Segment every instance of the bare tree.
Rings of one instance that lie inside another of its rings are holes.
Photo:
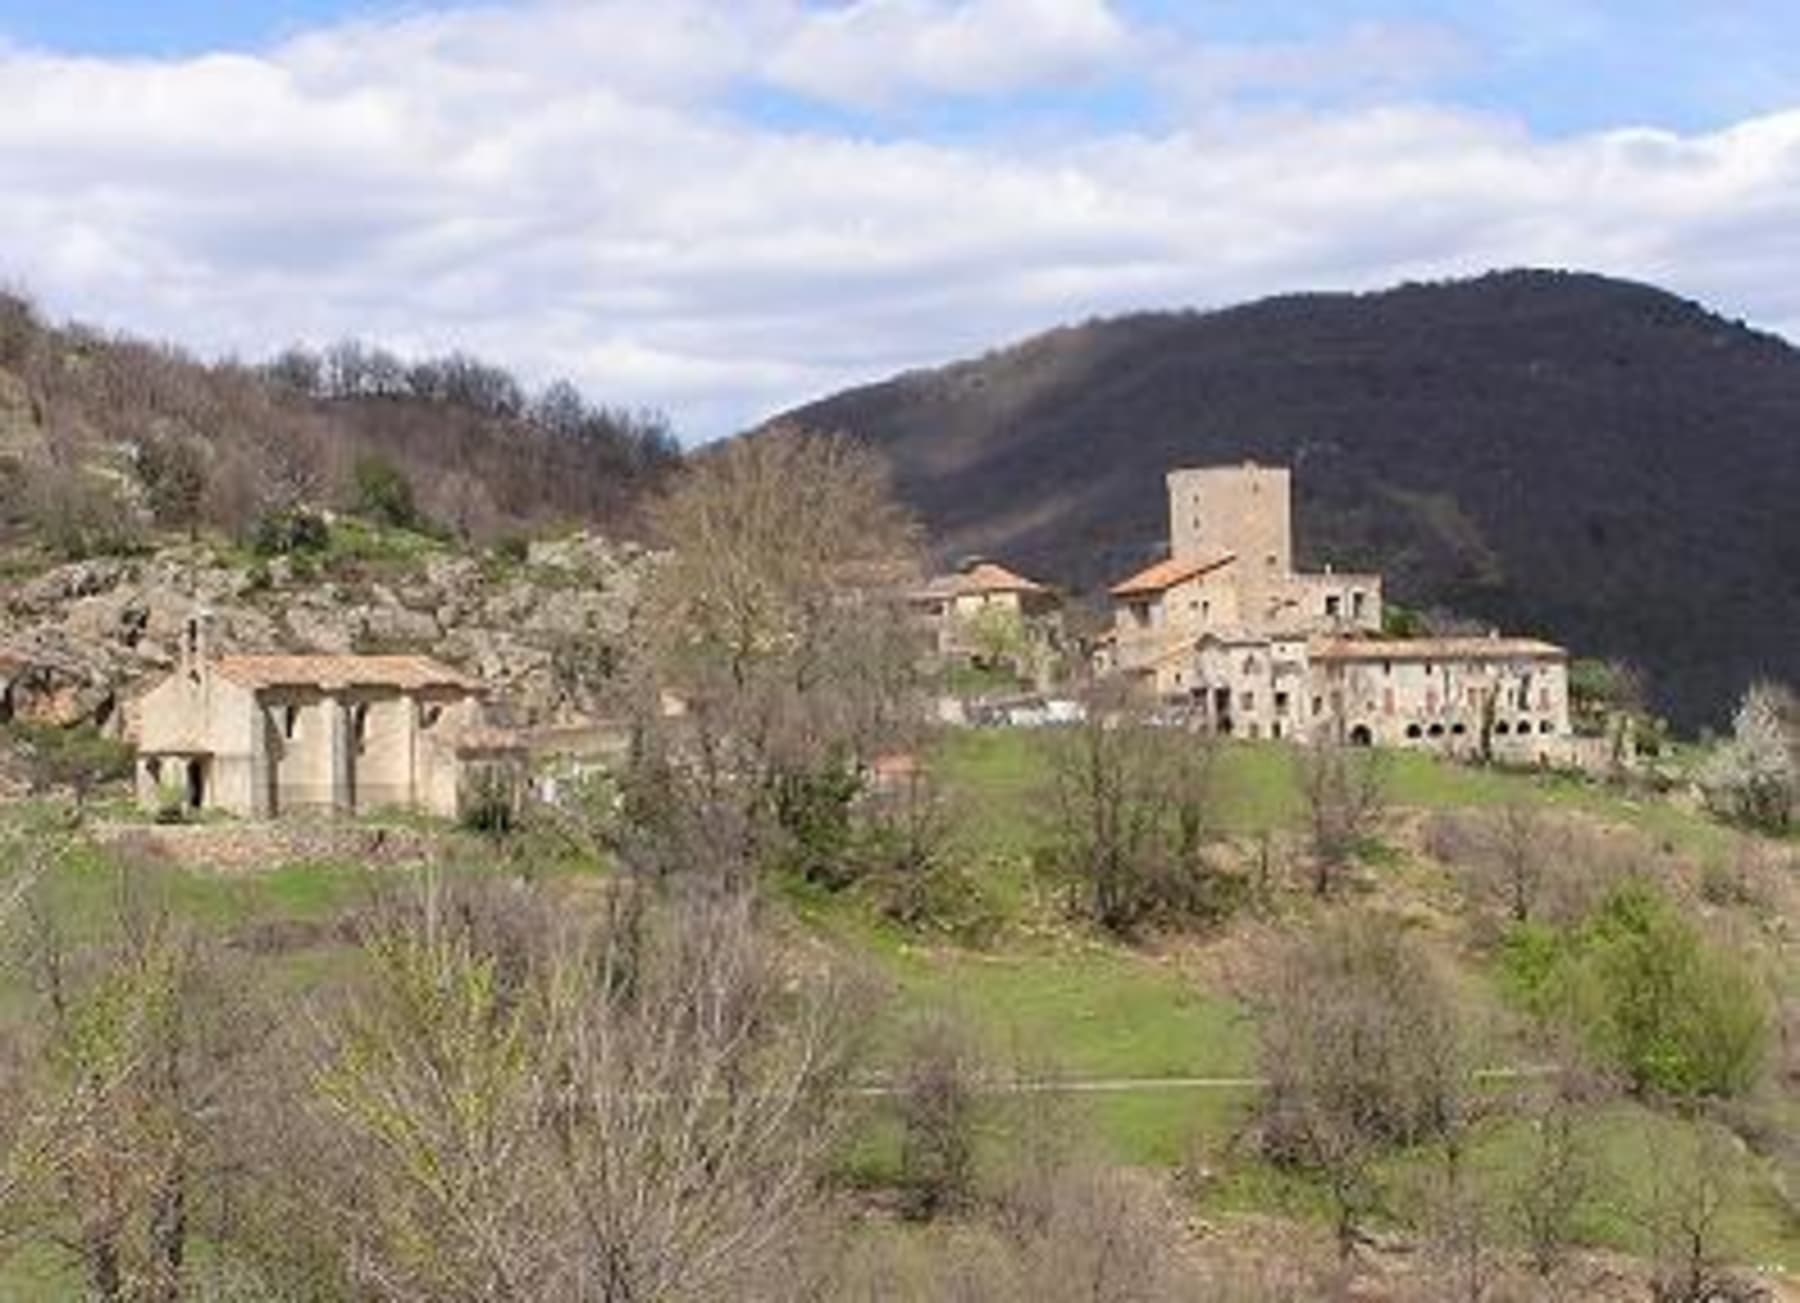
[[[1569,1088],[1570,1074],[1559,1073],[1556,1085],[1527,1116],[1531,1137],[1528,1159],[1511,1188],[1508,1205],[1512,1220],[1522,1237],[1533,1269],[1541,1279],[1549,1280],[1560,1271],[1576,1239],[1582,1214],[1598,1190],[1600,1176],[1595,1153],[1581,1126],[1578,1095]]]
[[[1527,800],[1514,799],[1505,803],[1490,818],[1490,856],[1499,891],[1513,920],[1522,923],[1530,919],[1547,872],[1546,856],[1554,853],[1546,823],[1539,808]]]
[[[1348,870],[1356,854],[1378,828],[1386,807],[1386,774],[1381,754],[1367,748],[1350,748],[1323,739],[1294,751],[1299,790],[1303,801],[1316,894],[1327,895]]]
[[[5,1072],[0,1078],[0,1186],[0,1255],[8,1251],[30,1221],[22,1205],[47,1168],[60,1136],[74,1112],[74,1101],[66,1097],[47,1102],[34,1099],[27,1065],[32,1047],[18,1045],[16,1035],[5,1040]],[[4,864],[6,877],[0,888],[0,936],[14,937],[16,921],[29,907],[31,896],[51,865],[52,849],[49,838],[12,835],[0,840],[0,864]],[[0,296],[0,307],[9,301]]]
[[[646,672],[637,677],[642,758],[661,768],[659,783],[676,776],[704,791],[704,806],[727,815],[745,837],[745,857],[753,866],[785,853],[809,876],[831,871],[869,760],[911,742],[921,714],[916,689],[916,641],[902,611],[903,583],[916,572],[916,529],[893,499],[881,461],[848,439],[780,431],[733,443],[693,464],[654,511],[655,526],[672,553],[655,581]],[[685,707],[680,720],[670,721],[659,707],[672,693]]]
[[[1576,848],[1568,826],[1550,819],[1539,805],[1525,799],[1512,799],[1494,809],[1480,812],[1450,811],[1436,813],[1427,825],[1427,840],[1433,854],[1462,873],[1473,895],[1491,900],[1514,922],[1526,922],[1539,915],[1541,902],[1558,869],[1573,859]]]
[[[359,1287],[379,1297],[463,1299],[590,1298],[615,1302],[761,1296],[755,1283],[805,1221],[820,1196],[820,1161],[836,1136],[837,1096],[850,1049],[844,986],[830,971],[786,972],[754,925],[747,897],[695,891],[652,909],[627,909],[586,923],[527,917],[520,927],[493,929],[480,922],[491,910],[478,900],[451,901],[429,895],[411,921],[389,923],[369,941],[379,983],[343,1024],[324,1084],[331,1114],[360,1141],[355,1199],[346,1210]]]
[[[1434,1296],[1469,1303],[1483,1303],[1496,1296],[1504,1276],[1505,1264],[1497,1232],[1497,1216],[1487,1189],[1458,1166],[1446,1166],[1429,1188],[1424,1220],[1427,1254],[1435,1267]]]
[[[1767,1296],[1757,1287],[1742,1281],[1724,1267],[1722,1216],[1740,1160],[1728,1149],[1729,1141],[1704,1123],[1699,1123],[1669,1146],[1661,1149],[1651,1164],[1652,1191],[1640,1217],[1649,1237],[1652,1263],[1651,1294],[1655,1303],[1749,1303]]]
[[[1084,912],[1108,930],[1127,935],[1155,919],[1204,917],[1216,904],[1204,853],[1212,832],[1215,745],[1208,736],[1183,729],[1153,726],[1102,701],[1091,704],[1086,721],[1059,739],[1053,765],[1054,855],[1082,892]]]
[[[902,1127],[901,1176],[908,1216],[925,1221],[967,1207],[973,1199],[978,1060],[968,1033],[945,1011],[933,1011],[910,1031],[898,1077],[896,1105]]]
[[[761,664],[778,662],[788,678],[802,684],[827,665],[829,650],[820,639],[837,609],[908,576],[917,530],[892,496],[885,469],[875,455],[842,437],[777,431],[731,443],[693,465],[653,513],[659,536],[675,551],[664,588],[682,636],[700,650],[717,656],[736,685],[746,687]]]
[[[1269,1085],[1263,1102],[1263,1145],[1272,1160],[1316,1173],[1330,1199],[1339,1249],[1346,1257],[1361,1238],[1365,1219],[1380,1206],[1382,1193],[1375,1178],[1375,1163],[1386,1147],[1432,1140],[1459,1143],[1467,1112],[1463,1042],[1450,996],[1415,943],[1377,919],[1350,916],[1293,940],[1284,952],[1273,983],[1263,1024],[1262,1059]]]
[[[197,933],[176,920],[145,871],[120,875],[111,935],[101,944],[71,945],[52,910],[35,902],[26,940],[38,1007],[41,1064],[28,1111],[35,1123],[38,1229],[67,1250],[80,1265],[91,1296],[106,1300],[174,1300],[184,1296],[189,1283],[188,1245],[196,1236],[196,1192],[218,1159],[208,1120],[238,1057],[254,1038],[231,986],[216,981],[207,948]]]

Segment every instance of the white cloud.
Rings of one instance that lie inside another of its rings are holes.
[[[1158,75],[1166,90],[1191,107],[1204,107],[1229,102],[1246,92],[1262,97],[1315,97],[1322,92],[1359,99],[1414,93],[1466,67],[1475,57],[1462,36],[1442,26],[1358,21],[1324,39],[1199,44],[1165,33]]]
[[[0,49],[1,278],[31,286],[52,309],[210,349],[261,355],[292,339],[361,334],[407,349],[472,347],[541,380],[566,371],[607,402],[665,405],[689,436],[714,435],[839,385],[975,350],[1060,321],[1136,307],[1218,303],[1289,288],[1358,287],[1527,262],[1575,265],[1654,279],[1775,327],[1800,326],[1800,285],[1788,277],[1800,228],[1800,112],[1764,116],[1709,135],[1625,130],[1547,141],[1511,121],[1422,104],[1200,113],[1162,127],[1089,128],[1056,138],[966,134],[938,142],[764,122],[738,106],[738,91],[794,77],[794,51],[825,40],[833,76],[864,67],[869,80],[810,93],[891,97],[1049,84],[1096,71],[1125,43],[1137,58],[1206,59],[1153,33],[1124,30],[1103,6],[1031,0],[872,0],[831,12],[784,0],[667,0],[657,8],[604,0],[436,14],[321,31],[263,54],[161,62],[74,60]],[[1331,64],[1290,51],[1259,71],[1236,64],[1231,77],[1283,92]]]
[[[928,92],[991,97],[1042,84],[1080,80],[1117,67],[1134,43],[1105,0],[863,0],[840,9],[811,12],[779,47],[763,72],[776,84],[835,103],[878,108],[905,94]]]

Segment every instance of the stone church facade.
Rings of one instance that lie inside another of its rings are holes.
[[[487,725],[482,685],[427,657],[407,655],[208,655],[203,615],[188,623],[178,669],[136,702],[128,730],[136,746],[138,799],[148,808],[180,807],[260,818],[295,813],[354,813],[394,807],[453,817],[461,809],[471,777],[484,768],[512,768],[522,753],[513,735]]]
[[[1176,470],[1169,473],[1170,557],[1112,586],[1113,624],[1100,649],[1099,668],[1126,676],[1156,700],[1183,704],[1214,732],[1252,738],[1321,739],[1485,754],[1530,763],[1562,763],[1570,736],[1566,651],[1548,642],[1514,637],[1394,638],[1382,636],[1382,580],[1376,573],[1296,572],[1292,558],[1291,475],[1287,468],[1247,465]]]

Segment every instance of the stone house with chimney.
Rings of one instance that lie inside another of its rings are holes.
[[[396,807],[454,818],[469,795],[471,782],[482,771],[516,773],[524,753],[516,736],[488,724],[483,685],[428,657],[413,655],[209,655],[203,615],[187,625],[177,670],[135,703],[127,732],[137,748],[137,787],[140,803],[153,810],[171,805],[263,818],[296,813],[348,814]]]
[[[1290,471],[1248,463],[1242,466],[1175,470],[1168,475],[1171,556],[1112,586],[1113,620],[1096,668],[1125,675],[1156,700],[1183,705],[1213,732],[1250,738],[1331,739],[1353,744],[1411,746],[1535,763],[1565,761],[1571,748],[1566,651],[1538,639],[1490,637],[1396,639],[1382,636],[1382,577],[1364,573],[1298,573],[1292,567]]]

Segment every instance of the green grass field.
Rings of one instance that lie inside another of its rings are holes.
[[[897,984],[896,1024],[917,1007],[940,1006],[957,1011],[1014,1062],[1046,1064],[1068,1077],[1226,1077],[1255,1073],[1255,1026],[1250,1012],[1147,954],[1091,939],[1010,938],[992,952],[911,946],[879,930],[869,948]],[[1120,1161],[1169,1167],[1199,1155],[1220,1173],[1204,1202],[1214,1210],[1315,1215],[1323,1211],[1322,1195],[1310,1183],[1268,1167],[1237,1142],[1253,1110],[1254,1090],[1146,1090],[1084,1097],[1076,1105],[1105,1149]],[[995,901],[1017,903],[1030,895],[1030,856],[1049,834],[1055,733],[991,730],[950,734],[934,754],[934,771],[956,805],[958,845],[982,862]],[[1725,855],[1738,835],[1699,814],[1662,802],[1633,800],[1595,784],[1560,776],[1473,769],[1417,753],[1387,756],[1389,801],[1399,809],[1443,810],[1528,801],[1625,826],[1699,860]],[[1640,1252],[1645,1238],[1643,1211],[1655,1187],[1658,1157],[1690,1144],[1703,1126],[1622,1101],[1596,1112],[1592,1128],[1601,1191],[1580,1230],[1594,1244]],[[1303,814],[1290,754],[1278,746],[1239,743],[1222,750],[1218,773],[1218,825],[1231,836],[1293,829]],[[1726,1244],[1741,1260],[1800,1270],[1800,1221],[1781,1199],[1770,1165],[1738,1147],[1720,1219]],[[1503,1187],[1522,1164],[1527,1137],[1523,1122],[1486,1127],[1471,1159]],[[897,1140],[877,1127],[860,1158],[875,1171],[897,1154]],[[1388,1164],[1387,1181],[1399,1189],[1418,1183],[1426,1159],[1402,1156]],[[1473,1003],[1492,999],[1491,976],[1470,967],[1455,975]]]
[[[1048,834],[1054,733],[970,730],[947,736],[932,755],[933,768],[954,809],[952,844],[1005,924],[982,949],[923,938],[879,919],[854,893],[830,894],[789,884],[775,898],[796,925],[832,943],[872,971],[890,995],[871,1029],[874,1073],[892,1070],[912,1022],[927,1011],[950,1011],[970,1028],[996,1076],[1083,1082],[1254,1076],[1257,1032],[1251,1010],[1199,980],[1178,947],[1164,954],[1109,942],[1065,917],[1032,863]],[[1316,1188],[1264,1164],[1241,1139],[1255,1108],[1254,1087],[1146,1088],[1069,1095],[1056,1105],[1099,1150],[1117,1161],[1169,1169],[1198,1160],[1214,1174],[1199,1197],[1205,1209],[1311,1216],[1323,1206]],[[1432,811],[1529,799],[1629,826],[1697,857],[1723,854],[1737,835],[1674,805],[1629,800],[1603,788],[1562,778],[1467,769],[1415,754],[1390,758],[1390,798],[1399,807]],[[193,873],[158,875],[169,906],[227,935],[265,924],[327,920],[369,898],[372,873],[354,865],[311,864],[230,877]],[[1642,1208],[1655,1186],[1661,1157],[1690,1142],[1698,1125],[1629,1102],[1599,1110],[1592,1131],[1606,1191],[1582,1226],[1591,1242],[1636,1251],[1644,1243]],[[1217,823],[1234,838],[1294,830],[1302,814],[1290,756],[1276,745],[1234,744],[1221,751]],[[1782,1200],[1765,1161],[1733,1149],[1733,1179],[1721,1220],[1732,1252],[1746,1261],[1800,1269],[1800,1221]],[[77,934],[110,915],[121,879],[105,856],[77,840],[50,865],[40,890]],[[867,1100],[864,1121],[840,1168],[859,1183],[891,1181],[900,1146],[890,1110]],[[325,940],[255,960],[272,965],[279,988],[301,994],[356,960],[340,940]],[[1501,1186],[1521,1169],[1528,1137],[1521,1122],[1485,1127],[1471,1159]],[[984,1103],[984,1147],[993,1162],[1036,1104],[998,1095]],[[1428,1168],[1428,1157],[1403,1154],[1385,1169],[1401,1200]],[[47,1270],[39,1255],[25,1255],[0,1280],[0,1295],[35,1296],[24,1272]],[[13,809],[0,822],[36,837],[58,823],[48,810]],[[1474,1003],[1491,995],[1489,976],[1473,964],[1457,973]],[[0,1011],[11,1016],[24,998],[14,972],[0,980]],[[1415,866],[1383,864],[1376,871],[1406,873]]]
[[[1419,752],[1381,752],[1389,803],[1400,809],[1431,810],[1494,806],[1518,800],[1581,813],[1634,829],[1675,850],[1704,859],[1719,856],[1733,845],[1737,834],[1704,815],[1664,801],[1632,798],[1597,782],[1556,773],[1536,773],[1471,767]],[[1054,785],[1054,752],[1068,740],[1056,731],[965,730],[943,736],[934,754],[934,771],[964,812],[976,813],[979,845],[995,851],[1026,851],[1044,836]],[[1221,831],[1239,836],[1296,827],[1304,814],[1291,750],[1277,743],[1232,742],[1219,749],[1215,818]]]

